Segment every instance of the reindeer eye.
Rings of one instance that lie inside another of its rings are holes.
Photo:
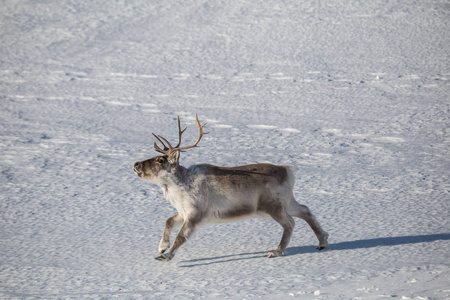
[[[157,160],[158,163],[160,164],[164,164],[165,163],[165,159],[161,157],[160,156]]]

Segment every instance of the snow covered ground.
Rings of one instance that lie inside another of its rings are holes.
[[[0,299],[259,299],[450,299],[450,4],[447,0],[301,1],[137,1],[4,0],[0,7]],[[211,132],[201,141],[201,147],[182,154],[183,166],[201,162],[230,166],[261,162],[296,165],[299,169],[295,189],[296,200],[309,206],[330,236],[330,250],[317,252],[315,234],[299,219],[285,258],[264,259],[266,252],[275,248],[281,237],[281,226],[266,219],[202,227],[169,264],[154,260],[166,218],[175,213],[157,188],[137,177],[132,170],[132,162],[154,156],[152,131],[175,140],[177,114],[187,126],[186,144],[196,138],[195,111]]]

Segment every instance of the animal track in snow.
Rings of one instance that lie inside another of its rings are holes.
[[[276,126],[268,125],[248,125],[249,128],[256,129],[267,129],[265,130],[270,129],[268,130],[272,129],[276,129],[277,128]]]
[[[283,128],[279,130],[282,131],[290,133],[300,133],[300,131],[294,128]]]
[[[229,128],[233,128],[233,126],[224,124],[216,124],[212,125],[212,127],[219,128],[223,128],[227,129]]]
[[[157,109],[142,109],[142,112],[147,113],[158,114],[162,112],[161,110]]]
[[[270,75],[270,78],[276,80],[294,80],[294,77],[284,75],[284,74],[280,72],[281,73],[275,73]]]
[[[111,73],[109,74],[115,77],[132,77],[149,78],[157,78],[160,76],[148,74],[144,74],[128,73]]]
[[[116,101],[106,101],[103,103],[115,106],[130,106],[133,104],[124,102]]]
[[[415,74],[409,74],[411,75],[406,75],[399,77],[400,79],[405,80],[416,80],[420,79],[420,76],[419,76]]]
[[[289,133],[299,133],[300,131],[300,130],[293,128],[278,128],[277,126],[260,124],[256,124],[254,125],[248,125],[247,127],[252,129],[263,130],[278,130],[282,132]]]
[[[232,81],[236,81],[240,82],[247,81],[256,81],[263,80],[263,78],[259,77],[254,77],[256,76],[252,73],[240,73],[242,74],[237,74],[230,80]]]
[[[192,76],[189,74],[181,73],[179,74],[174,74],[174,75],[169,77],[169,79],[180,80],[186,80]]]
[[[151,113],[158,114],[162,112],[160,111],[162,110],[158,109],[157,105],[150,103],[141,103],[143,104],[139,104],[141,111],[145,113]]]
[[[406,141],[402,138],[398,137],[392,137],[386,136],[384,137],[375,137],[371,138],[373,141],[383,143],[401,143]]]
[[[205,76],[206,79],[211,80],[222,80],[223,78],[224,77],[212,74],[209,74]]]

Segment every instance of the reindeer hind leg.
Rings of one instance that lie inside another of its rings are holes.
[[[270,197],[261,197],[258,206],[258,211],[262,211],[268,214],[278,223],[283,227],[284,231],[279,245],[277,249],[268,253],[267,257],[271,258],[285,255],[285,250],[290,241],[291,236],[295,225],[295,221],[287,212],[285,208],[281,203],[279,199]]]
[[[295,223],[294,219],[289,215],[286,213],[281,213],[283,214],[272,216],[272,217],[276,221],[282,226],[284,230],[283,233],[282,238],[279,245],[277,249],[268,253],[267,257],[271,258],[285,255],[285,250],[290,241],[293,231]]]
[[[288,211],[289,215],[297,217],[305,220],[314,232],[319,242],[318,250],[322,250],[328,247],[328,238],[329,234],[323,230],[318,222],[307,206],[299,204],[293,197],[288,207]]]

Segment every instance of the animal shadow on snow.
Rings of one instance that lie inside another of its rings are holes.
[[[376,238],[372,239],[343,242],[332,244],[330,244],[330,250],[343,250],[362,249],[378,247],[389,246],[394,246],[401,245],[422,243],[427,242],[432,242],[440,240],[450,240],[450,234],[434,234],[430,235],[406,236]],[[302,247],[295,247],[291,250],[297,249]],[[296,254],[302,253],[304,252],[296,252]]]
[[[439,240],[450,240],[450,233],[446,233],[444,234],[421,235],[415,236],[386,237],[363,240],[359,240],[335,243],[329,245],[328,251],[364,249],[378,247],[392,246],[421,243],[438,241]],[[187,265],[180,265],[180,267],[191,267],[236,261],[251,259],[261,259],[267,252],[258,252],[234,254],[207,258],[201,258],[182,261],[182,263],[191,263]],[[311,253],[322,253],[322,251],[318,251],[315,246],[301,246],[297,247],[288,247],[286,250],[286,255],[290,256]]]

